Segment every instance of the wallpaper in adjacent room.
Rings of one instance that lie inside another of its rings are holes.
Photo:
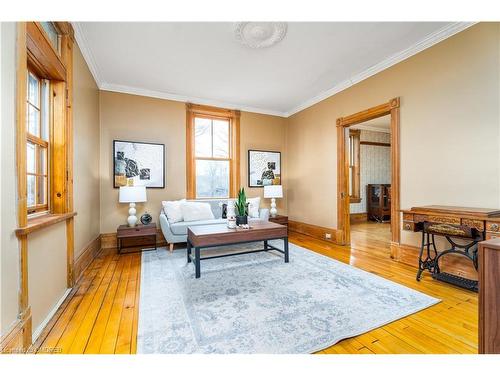
[[[366,145],[360,145],[360,176],[361,202],[350,204],[350,213],[363,213],[367,212],[366,197],[366,185],[379,183],[390,184],[391,178],[390,147]],[[363,130],[361,130],[360,137],[360,141],[366,141],[390,143],[390,134],[386,133]]]

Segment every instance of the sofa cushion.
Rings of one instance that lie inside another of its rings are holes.
[[[186,222],[204,220],[210,220],[215,218],[211,208],[211,204],[204,202],[200,202],[190,201],[188,202],[184,202],[181,204],[181,208],[184,221]]]
[[[183,221],[183,217],[181,208],[181,204],[187,200],[183,199],[182,200],[176,201],[162,201],[162,207],[164,212],[167,217],[168,221],[172,224],[178,222]]]
[[[256,197],[254,198],[247,198],[248,208],[248,216],[252,218],[259,218],[260,199],[262,199],[260,197]]]
[[[227,223],[227,219],[212,219],[210,220],[203,220],[187,222],[186,221],[180,222],[175,223],[170,225],[170,228],[173,234],[178,235],[187,235],[187,228],[191,226],[208,225],[223,224]]]

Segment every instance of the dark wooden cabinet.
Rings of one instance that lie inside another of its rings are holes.
[[[134,227],[130,227],[126,225],[120,225],[117,230],[117,241],[118,253],[121,253],[123,248],[129,248],[137,250],[151,249],[156,249],[156,239],[157,231],[155,222],[147,225],[140,224]]]
[[[288,216],[278,215],[277,215],[274,217],[270,216],[269,219],[270,222],[272,222],[286,226],[288,226]]]
[[[368,220],[373,220],[381,222],[385,222],[390,221],[391,215],[391,184],[367,184],[367,212]]]

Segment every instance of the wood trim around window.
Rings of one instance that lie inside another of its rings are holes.
[[[74,282],[73,277],[74,257],[73,218],[76,213],[71,212],[73,208],[72,185],[72,148],[73,136],[72,132],[71,95],[69,91],[72,87],[72,62],[73,30],[69,23],[56,23],[62,42],[60,54],[54,49],[40,24],[36,22],[17,22],[16,104],[16,158],[17,180],[17,235],[19,243],[20,258],[19,267],[20,281],[18,307],[18,319],[15,324],[16,330],[13,334],[23,336],[17,341],[21,346],[15,350],[25,350],[31,345],[32,335],[32,323],[28,284],[28,233],[47,227],[61,221],[66,221],[67,286],[72,287]],[[50,80],[51,108],[53,118],[50,131],[49,151],[51,155],[48,166],[50,185],[48,197],[50,213],[28,218],[27,203],[27,165],[26,144],[28,140],[26,125],[27,91],[27,76],[28,66],[44,79]]]
[[[195,170],[196,160],[195,156],[194,121],[195,117],[217,118],[229,120],[230,132],[230,166],[229,197],[235,197],[240,187],[240,111],[187,103],[186,106],[186,186],[187,190],[186,195],[187,199],[196,199],[196,174]]]
[[[349,168],[351,171],[350,176],[351,180],[349,182],[352,194],[350,194],[350,203],[361,203],[360,182],[360,130],[356,129],[349,129],[349,135],[350,139],[349,148],[350,146],[349,153],[350,154],[349,161]]]

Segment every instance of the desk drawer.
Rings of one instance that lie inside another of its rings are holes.
[[[488,222],[487,220],[486,225],[486,231],[491,232],[500,232],[500,223],[496,222]]]
[[[484,232],[484,221],[482,220],[464,219],[462,219],[461,222],[462,225],[465,225],[476,229],[480,232]]]
[[[486,232],[485,239],[486,240],[494,239],[496,238],[500,238],[500,233],[498,232]]]

